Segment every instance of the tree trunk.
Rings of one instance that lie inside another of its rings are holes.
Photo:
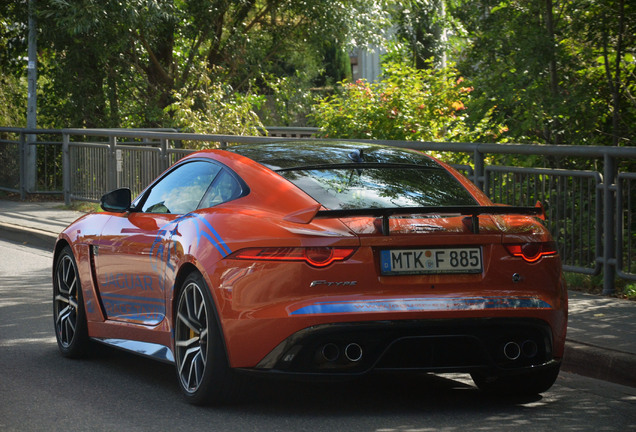
[[[559,85],[557,71],[555,29],[553,15],[553,0],[546,0],[545,7],[545,13],[546,27],[548,38],[550,45],[549,74],[550,78],[550,88],[552,103],[551,111],[554,113],[555,103],[559,97]],[[550,131],[550,137],[553,144],[559,144],[559,125],[558,120],[554,120],[553,126]]]
[[[613,138],[612,143],[614,146],[618,146],[621,134],[620,131],[620,111],[621,87],[621,66],[620,66],[622,54],[622,42],[625,23],[625,19],[624,0],[619,0],[619,12],[618,34],[616,50],[615,70],[614,75],[613,96],[613,109],[612,132]]]

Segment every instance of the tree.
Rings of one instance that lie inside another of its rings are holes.
[[[621,0],[609,0],[599,1],[581,0],[576,2],[569,2],[567,11],[573,17],[568,23],[568,38],[564,42],[571,46],[577,43],[580,62],[580,75],[586,80],[598,86],[594,96],[601,96],[604,113],[599,116],[599,122],[595,127],[596,131],[610,138],[603,141],[616,145],[633,145],[634,127],[636,115],[636,8],[632,3]]]
[[[397,4],[393,13],[393,23],[396,29],[396,37],[409,48],[409,53],[414,65],[420,69],[430,66],[431,59],[437,65],[444,67],[446,46],[446,34],[447,18],[445,12],[445,0],[407,0]]]
[[[399,62],[389,61],[383,65],[384,75],[378,83],[370,84],[362,80],[353,83],[343,82],[335,94],[319,101],[314,115],[324,137],[375,139],[429,141],[505,141],[504,133],[507,129],[504,125],[493,122],[488,113],[470,127],[467,122],[468,117],[467,108],[470,104],[473,87],[466,82],[453,67],[442,68],[428,67],[421,69]]]
[[[253,108],[262,105],[264,98],[254,95],[242,95],[233,91],[230,85],[219,82],[214,82],[203,72],[199,74],[201,85],[193,92],[183,94],[178,90],[173,93],[175,101],[164,110],[172,115],[174,124],[189,132],[213,134],[257,135],[264,126]],[[193,145],[197,148],[209,145],[209,143],[201,142],[187,143],[187,147]]]
[[[591,144],[629,144],[633,133],[634,116],[636,112],[633,94],[634,80],[634,39],[636,20],[634,7],[621,0],[537,0],[529,1],[507,0],[483,0],[471,3],[469,9],[463,1],[456,2],[450,11],[462,25],[464,46],[458,65],[459,70],[475,84],[474,107],[476,112],[486,110],[496,103],[495,117],[510,126],[510,134],[516,141],[546,143]]]
[[[45,55],[44,64],[50,80],[47,92],[60,102],[48,101],[50,122],[89,126],[161,126],[167,121],[165,108],[175,102],[175,91],[187,97],[200,90],[205,79],[200,72],[203,64],[206,76],[230,86],[234,91],[246,94],[268,88],[264,76],[305,76],[311,81],[321,74],[315,63],[322,62],[324,55],[323,42],[329,39],[340,51],[355,40],[377,34],[371,27],[380,21],[374,17],[381,0],[360,3],[352,0],[296,1],[292,0],[137,0],[122,2],[114,0],[52,0],[40,8]],[[299,70],[313,72],[297,74]]]
[[[26,126],[26,99],[27,89],[25,56],[27,51],[27,16],[28,6],[26,1],[11,1],[1,0],[0,5],[0,10],[7,11],[0,16],[0,101],[0,124],[21,127]]]

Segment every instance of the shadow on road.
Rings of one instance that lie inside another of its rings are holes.
[[[321,383],[252,378],[245,386],[242,399],[232,404],[204,407],[189,406],[180,396],[174,365],[165,364],[97,344],[89,357],[81,360],[66,359],[59,354],[53,333],[50,272],[50,261],[45,261],[17,275],[0,267],[0,371],[0,430],[50,430],[53,424],[57,430],[98,432],[116,430],[139,431],[155,430],[274,431],[278,430],[327,431],[416,431],[438,430],[464,432],[468,430],[608,430],[636,430],[636,390],[569,374],[562,374],[553,389],[542,396],[523,399],[499,399],[486,397],[473,386],[468,376],[458,374],[441,376],[426,374],[372,376],[350,381]]]

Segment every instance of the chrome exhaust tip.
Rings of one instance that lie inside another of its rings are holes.
[[[510,341],[504,345],[503,352],[505,356],[508,360],[517,360],[521,355],[521,347],[516,342],[512,341]]]
[[[333,343],[326,343],[321,349],[321,354],[323,359],[328,362],[334,362],[338,359],[340,355],[340,351],[337,345]]]
[[[363,353],[361,346],[356,343],[349,343],[345,348],[345,357],[351,362],[357,362],[362,359]]]
[[[521,349],[523,354],[526,358],[533,358],[537,355],[538,351],[538,347],[535,341],[531,340],[527,340],[522,343]]]

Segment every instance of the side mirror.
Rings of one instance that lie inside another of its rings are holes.
[[[101,208],[106,211],[111,212],[124,212],[130,209],[131,203],[131,193],[130,189],[126,188],[121,188],[110,192],[102,196],[100,203]]]

